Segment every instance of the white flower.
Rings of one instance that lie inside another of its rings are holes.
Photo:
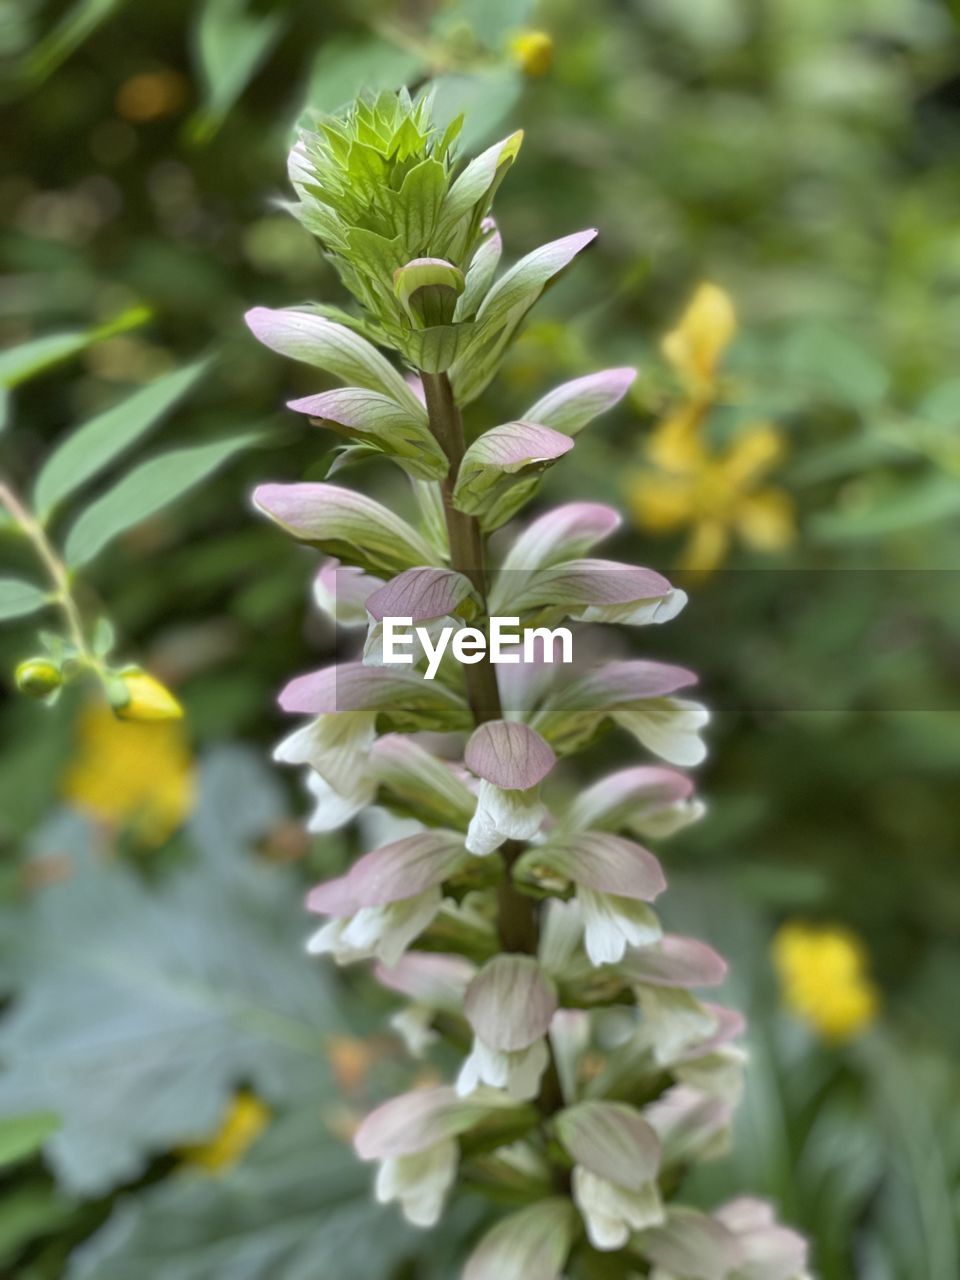
[[[369,755],[375,739],[376,712],[362,711],[324,714],[296,730],[279,743],[274,752],[274,759],[282,763],[308,765],[318,777],[307,782],[319,802],[309,825],[312,831],[328,831],[344,824],[375,799],[377,783],[369,767]]]
[[[539,787],[534,787],[526,791],[504,789],[486,780],[481,780],[478,789],[476,810],[470,822],[466,838],[466,849],[475,856],[484,856],[493,852],[509,839],[525,841],[533,838],[538,832],[546,812],[539,796]]]
[[[387,966],[394,966],[414,940],[431,924],[442,904],[442,891],[437,885],[413,897],[373,907],[362,907],[352,916],[334,919],[320,928],[308,941],[307,950],[312,954],[331,954],[339,965],[376,956]]]
[[[472,1051],[463,1063],[456,1084],[457,1094],[462,1097],[468,1096],[483,1084],[505,1090],[510,1098],[520,1101],[531,1100],[538,1095],[541,1078],[549,1062],[549,1054],[545,1040],[540,1039],[524,1049],[511,1051],[491,1049],[479,1037],[475,1037]]]
[[[617,963],[622,959],[628,946],[641,947],[657,942],[662,935],[662,928],[656,915],[645,903],[633,898],[596,891],[580,884],[577,889],[577,899],[582,907],[585,947],[592,964],[597,965]]]
[[[379,1167],[375,1184],[375,1195],[378,1203],[383,1204],[398,1201],[406,1219],[414,1225],[425,1228],[434,1226],[439,1220],[447,1194],[454,1182],[458,1165],[459,1151],[457,1141],[450,1137],[416,1153],[384,1159]]]
[[[419,1004],[411,1004],[391,1015],[390,1026],[401,1037],[408,1052],[413,1057],[419,1059],[424,1057],[427,1050],[440,1038],[432,1026],[435,1011],[427,1005]]]
[[[661,1223],[664,1219],[664,1211],[655,1182],[648,1182],[638,1190],[627,1189],[578,1165],[574,1167],[572,1183],[574,1200],[581,1212],[591,1244],[600,1251],[621,1250],[628,1242],[631,1232]]]

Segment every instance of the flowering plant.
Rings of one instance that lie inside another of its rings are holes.
[[[423,1228],[436,1223],[457,1183],[484,1190],[508,1210],[479,1241],[464,1266],[464,1280],[556,1280],[557,1276],[649,1276],[667,1280],[800,1280],[806,1270],[806,1245],[760,1202],[742,1198],[708,1215],[676,1200],[687,1169],[723,1149],[742,1075],[741,1016],[693,994],[724,979],[724,960],[696,939],[665,934],[651,905],[666,887],[660,863],[638,840],[666,837],[702,813],[683,767],[702,760],[705,708],[680,695],[696,678],[680,667],[642,660],[596,661],[571,673],[543,659],[496,669],[485,656],[464,666],[445,656],[434,681],[423,679],[423,661],[401,669],[383,663],[381,625],[390,616],[428,625],[466,619],[483,631],[491,615],[518,617],[522,630],[561,620],[639,625],[669,621],[686,601],[660,574],[591,556],[621,519],[605,505],[578,501],[542,515],[509,539],[496,572],[491,571],[488,539],[532,498],[543,472],[573,448],[577,432],[624,397],[634,371],[618,368],[577,379],[548,393],[515,419],[466,440],[461,412],[487,387],[530,307],[597,234],[581,231],[539,248],[498,277],[501,242],[490,206],[522,143],[515,133],[461,168],[454,159],[459,120],[442,132],[431,124],[429,101],[400,94],[365,100],[301,133],[289,157],[298,218],[316,234],[361,313],[318,306],[249,312],[250,329],[269,348],[319,367],[348,386],[295,401],[291,407],[344,436],[350,462],[385,454],[407,473],[419,516],[414,524],[359,492],[328,483],[264,484],[255,493],[256,506],[295,538],[327,553],[316,580],[316,602],[340,624],[367,626],[364,658],[295,678],[280,695],[282,709],[309,718],[277,748],[278,760],[309,767],[314,832],[334,830],[374,803],[412,820],[409,834],[364,854],[346,874],[314,887],[307,905],[325,920],[308,947],[341,963],[374,959],[379,982],[408,1001],[393,1020],[416,1055],[443,1037],[463,1055],[455,1080],[394,1098],[368,1116],[354,1136],[358,1156],[377,1163],[376,1194]],[[564,761],[614,725],[665,762],[632,764],[572,794]],[[374,344],[394,352],[411,372],[405,378]]]

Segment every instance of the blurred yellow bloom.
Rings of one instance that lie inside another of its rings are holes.
[[[120,677],[128,699],[114,706],[115,713],[119,719],[141,722],[149,722],[182,719],[183,708],[170,691],[156,678],[145,672],[134,672]]]
[[[78,719],[76,747],[63,781],[63,795],[70,802],[110,825],[130,827],[139,839],[150,845],[160,845],[180,824],[192,807],[194,792],[194,770],[183,726],[177,722],[137,723],[118,721],[105,702],[94,703],[85,708]]]
[[[205,1142],[180,1147],[180,1154],[184,1162],[212,1174],[228,1169],[237,1164],[271,1119],[271,1112],[261,1100],[248,1091],[239,1091],[233,1100],[218,1131]]]
[[[779,976],[785,1004],[790,1011],[810,1024],[826,1041],[841,1042],[851,1039],[876,1020],[880,1002],[879,990],[869,978],[867,954],[861,940],[844,928],[788,922],[776,934],[773,945],[773,961]]]
[[[707,571],[714,569],[723,561],[735,533],[757,551],[779,551],[789,546],[795,534],[792,502],[784,490],[760,484],[766,472],[782,457],[784,446],[781,434],[770,424],[747,425],[725,451],[710,452],[699,437],[676,429],[672,417],[656,428],[648,451],[661,468],[637,473],[628,484],[627,497],[636,524],[654,533],[670,533],[689,526],[690,534],[681,562],[683,568]]]
[[[145,123],[174,114],[185,104],[189,91],[189,82],[179,72],[165,68],[135,74],[124,81],[117,92],[116,105],[118,113],[123,119],[136,123]]]
[[[547,33],[539,30],[527,29],[517,33],[510,41],[510,52],[525,74],[532,77],[542,76],[549,72],[553,64],[554,46],[551,36]]]
[[[727,292],[706,281],[699,286],[675,329],[666,335],[662,343],[663,352],[689,389],[699,394],[712,391],[719,361],[736,332],[736,317],[732,302]]]
[[[716,375],[722,355],[735,334],[736,318],[731,298],[717,286],[705,282],[699,286],[677,325],[664,339],[662,349],[684,384],[686,397],[660,420],[647,441],[646,454],[653,467],[631,475],[627,484],[627,499],[637,526],[655,533],[672,533],[688,527],[689,536],[679,564],[684,568],[708,573],[723,562],[735,535],[759,551],[780,551],[790,545],[795,534],[793,503],[783,490],[763,484],[766,473],[782,458],[785,448],[782,432],[768,422],[745,425],[725,449],[713,449],[704,438],[705,423],[717,397]]]

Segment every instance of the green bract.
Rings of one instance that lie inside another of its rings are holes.
[[[488,216],[495,191],[519,150],[522,134],[517,132],[490,148],[457,175],[454,148],[463,121],[460,116],[441,132],[431,123],[429,99],[400,93],[359,101],[342,117],[322,117],[301,130],[289,158],[289,175],[300,199],[293,211],[306,228],[318,237],[345,286],[369,313],[378,338],[418,367],[435,372],[448,368],[468,347],[475,327],[474,317],[485,291],[476,287],[486,273],[496,232]]]

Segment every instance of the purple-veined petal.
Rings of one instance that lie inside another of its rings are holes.
[[[533,957],[504,953],[490,960],[473,980],[467,990],[464,1003],[464,1011],[478,1038],[491,1049],[508,1052],[523,1050],[545,1035],[557,1006],[556,989]]]
[[[534,521],[516,538],[503,562],[501,574],[517,570],[534,570],[564,560],[582,555],[596,544],[610,536],[622,524],[622,516],[613,508],[600,503],[579,502],[567,504],[547,512]]]
[[[384,394],[426,423],[425,412],[400,375],[370,342],[352,330],[314,313],[292,309],[277,310],[258,306],[247,312],[245,321],[258,341],[278,353],[323,369],[345,382],[368,387]]]
[[[806,1271],[809,1253],[807,1242],[795,1232],[777,1223],[772,1208],[765,1202],[749,1197],[742,1197],[726,1204],[715,1212],[715,1218],[738,1236],[745,1258],[740,1274],[747,1280],[798,1280]]]
[[[666,935],[659,943],[628,954],[618,968],[629,981],[644,985],[682,988],[716,986],[723,982],[727,973],[727,964],[718,953],[706,944],[696,939],[678,935]]]
[[[548,282],[571,263],[578,254],[596,239],[597,229],[587,229],[545,244],[529,253],[504,274],[489,291],[478,311],[477,318],[493,326],[510,322],[514,317],[518,320],[535,302]]]
[[[464,992],[476,973],[476,965],[461,956],[426,952],[407,952],[393,968],[377,965],[375,976],[382,986],[419,1002],[441,1008],[459,1008],[462,1004]]]
[[[679,666],[647,660],[646,659],[611,661],[569,683],[550,699],[551,710],[558,709],[565,711],[600,711],[604,708],[613,708],[648,699],[661,698],[698,682],[696,674]]]
[[[503,599],[497,606],[519,613],[551,606],[577,611],[601,610],[606,606],[636,605],[643,602],[665,601],[674,592],[668,580],[655,571],[601,559],[576,559],[555,564],[525,575],[517,575],[512,588],[509,580],[502,590]]]
[[[539,734],[521,722],[499,720],[486,722],[477,728],[467,743],[465,754],[465,765],[477,776],[503,789],[525,791],[537,786],[550,772],[556,761],[554,752]]]
[[[362,1160],[387,1159],[412,1154],[464,1132],[494,1111],[506,1109],[510,1104],[500,1096],[492,1093],[475,1094],[467,1099],[460,1098],[452,1087],[438,1087],[412,1091],[389,1100],[366,1117],[354,1136],[354,1148]]]
[[[636,377],[636,369],[621,367],[598,372],[562,384],[536,402],[523,416],[525,420],[544,424],[569,435],[574,435],[595,418],[615,406],[624,396]]]
[[[579,828],[638,829],[645,820],[672,809],[689,799],[694,789],[694,783],[688,776],[668,767],[652,765],[626,768],[598,780],[576,798],[568,814],[570,825]]]
[[[412,526],[381,504],[357,492],[326,483],[268,484],[259,485],[253,494],[255,506],[296,539],[311,544],[350,563],[356,564],[372,573],[388,576],[410,567],[430,563],[433,558],[432,548]]]
[[[415,415],[392,399],[376,391],[358,387],[345,387],[287,402],[293,411],[308,415],[312,422],[328,425],[350,439],[370,446],[394,457],[420,478],[435,479],[445,476],[449,465],[446,456],[423,419],[422,411]]]
[[[645,1117],[660,1139],[664,1167],[705,1158],[727,1141],[733,1114],[733,1106],[723,1099],[709,1096],[687,1085],[675,1085],[643,1109]]]
[[[461,461],[453,494],[453,506],[466,514],[478,516],[483,530],[492,531],[508,520],[533,493],[541,473],[572,448],[573,440],[545,427],[518,421],[500,425],[487,431],[470,445]]]
[[[560,1280],[573,1239],[576,1223],[574,1211],[567,1199],[554,1198],[540,1201],[505,1218],[488,1232],[471,1255],[463,1272],[463,1280]]]
[[[416,567],[403,572],[372,594],[367,601],[367,610],[374,620],[381,621],[386,617],[409,617],[415,623],[461,613],[463,604],[469,600],[477,604],[475,589],[464,575],[452,570],[433,567]]]
[[[583,832],[553,840],[526,853],[521,865],[534,871],[541,866],[556,872],[565,879],[600,893],[652,902],[667,886],[659,861],[647,850],[635,842],[610,833],[600,832]]]
[[[279,697],[279,704],[284,711],[318,715],[389,708],[393,703],[404,698],[426,700],[440,709],[447,705],[451,710],[462,705],[462,700],[437,682],[425,682],[419,675],[392,667],[373,667],[358,663],[342,663],[295,678],[286,685]]]
[[[366,854],[356,862],[346,876],[316,886],[308,896],[308,910],[329,915],[351,914],[340,909],[345,902],[352,904],[352,909],[378,906],[414,897],[439,884],[456,870],[465,857],[462,834],[442,831],[425,831],[394,842]]]
[[[564,1110],[556,1117],[556,1127],[563,1145],[576,1162],[597,1175],[628,1189],[638,1191],[657,1176],[660,1158],[660,1143],[655,1131],[638,1110],[623,1103],[603,1101],[586,1101]]]
[[[669,1274],[681,1276],[686,1280],[726,1280],[745,1259],[744,1252],[734,1233],[715,1219],[694,1209],[678,1206],[669,1210],[666,1224],[643,1231],[636,1239],[637,1248],[648,1259]]]
[[[371,749],[369,768],[374,779],[398,801],[429,825],[440,821],[444,826],[465,827],[469,822],[476,804],[476,797],[466,783],[467,776],[461,768],[438,758],[408,734],[387,734],[378,739]]]

